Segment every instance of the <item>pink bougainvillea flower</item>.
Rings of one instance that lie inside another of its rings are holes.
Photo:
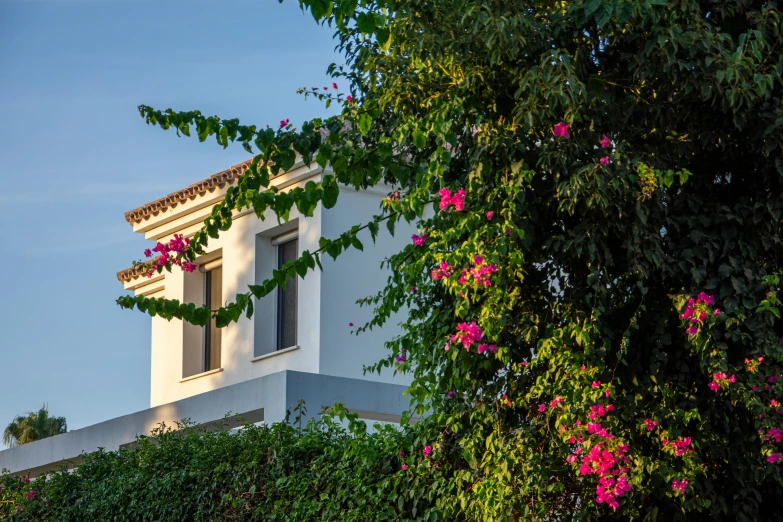
[[[599,142],[601,147],[605,149],[610,147],[611,146],[611,142],[609,138],[604,134]]]
[[[346,101],[348,104],[352,104],[354,101],[351,95],[349,95],[346,97]]]
[[[717,308],[713,310],[713,315],[716,316],[720,315],[721,311],[721,310]]]
[[[350,322],[349,322],[348,326],[351,327],[355,326],[354,325],[354,323]]]
[[[552,409],[556,408],[558,404],[563,402],[565,400],[561,397],[557,397],[552,401],[550,402],[550,406]]]
[[[486,212],[486,219],[489,221],[491,221],[494,215],[494,213],[493,211],[490,211]]]
[[[421,236],[414,234],[411,237],[413,242],[415,246],[419,247],[424,245],[428,236],[426,235],[428,234],[422,234]]]
[[[770,376],[767,380],[767,382],[772,383],[776,382],[779,378],[779,376],[775,375],[774,376]]]
[[[440,263],[439,268],[433,269],[431,272],[431,276],[434,281],[437,281],[441,279],[450,277],[453,269],[453,267],[444,261]]]
[[[693,325],[686,329],[686,333],[691,334],[689,335],[694,335],[698,333],[698,327],[694,325]]]
[[[408,468],[409,467],[405,464],[402,464],[401,469],[402,471],[406,471]]]
[[[538,407],[538,412],[545,412],[547,408],[547,405],[545,404],[539,404]]]
[[[460,188],[453,196],[451,202],[454,206],[456,210],[460,211],[464,210],[465,206],[465,201],[466,193],[464,189]]]
[[[608,156],[604,156],[599,159],[599,163],[602,165],[608,165],[610,162],[610,160]]]
[[[592,388],[599,388],[601,386],[601,382],[599,381],[593,381],[591,387]]]
[[[30,481],[31,480],[27,477],[22,477],[21,480],[23,483],[29,483]]]
[[[561,137],[567,139],[571,136],[569,135],[571,125],[563,122],[560,122],[555,125],[553,129],[553,133],[555,137]]]
[[[338,89],[338,85],[334,82],[332,84],[332,88],[334,89]]]
[[[610,412],[614,410],[614,406],[610,404],[605,406],[602,404],[598,404],[596,405],[590,406],[590,412],[587,416],[592,420],[606,416]]]
[[[674,451],[676,456],[682,456],[683,454],[693,452],[693,449],[689,447],[691,443],[692,439],[689,437],[682,438],[682,437],[670,443]]]
[[[280,127],[281,129],[285,127],[289,124],[289,119],[285,119],[280,121]]]
[[[466,323],[468,322],[462,322],[457,325],[457,333],[450,337],[450,342],[458,342],[462,344],[465,349],[469,351],[471,346],[482,339],[483,335],[482,329],[474,322]]]
[[[686,490],[688,485],[688,481],[685,479],[681,480],[673,479],[672,482],[672,489],[678,493],[682,494]]]
[[[644,419],[644,423],[645,427],[648,431],[652,431],[653,429],[659,425],[658,421],[653,420],[655,419],[647,418],[649,419]]]
[[[497,349],[496,345],[492,344],[480,344],[478,347],[478,353],[480,354],[486,352],[496,353]]]
[[[450,190],[444,187],[439,192],[440,199],[439,206],[440,210],[445,210],[452,206],[458,211],[464,210],[466,193],[464,188],[460,188],[457,192],[452,194]]]
[[[439,193],[440,199],[439,206],[440,210],[446,210],[450,204],[452,196],[451,191],[446,187],[440,189]]]
[[[152,255],[152,251],[149,249],[145,249],[144,252],[145,257],[151,257]]]
[[[779,462],[783,460],[783,456],[779,453],[774,453],[767,457],[767,462],[771,463],[775,463]]]
[[[573,464],[577,461],[578,457],[575,455],[573,454],[566,456],[566,460],[569,464]]]
[[[26,498],[29,499],[30,499],[34,498],[37,492],[34,490],[32,490],[26,494]]]
[[[401,457],[405,457],[406,455],[407,454],[403,451],[401,451],[397,454]]]
[[[429,445],[427,445],[423,450],[423,455],[425,458],[430,456],[432,452],[432,447]]]
[[[780,402],[779,402],[776,400],[772,399],[770,402],[770,407],[772,408],[776,408],[780,406]]]

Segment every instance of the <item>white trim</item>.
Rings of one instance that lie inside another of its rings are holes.
[[[299,235],[298,228],[273,238],[271,241],[271,246],[278,246],[285,243],[298,238]]]
[[[160,273],[160,274],[155,271],[152,277],[146,277],[146,275],[140,275],[135,277],[129,281],[123,283],[124,290],[133,290],[138,293],[143,292],[149,292],[149,289],[143,288],[148,286],[153,285],[159,282],[162,287],[165,276],[165,272]]]
[[[212,270],[216,268],[222,267],[223,263],[222,257],[212,261],[207,262],[203,264],[199,267],[200,272],[205,273]]]
[[[286,353],[292,352],[301,348],[298,344],[294,346],[272,352],[255,357],[250,360],[250,362],[255,362]]]
[[[179,382],[182,383],[195,379],[206,376],[221,372],[223,371],[223,368],[218,368],[216,369],[215,369],[200,373],[181,379]]]

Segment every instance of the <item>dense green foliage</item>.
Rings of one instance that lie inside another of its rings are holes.
[[[234,434],[225,430],[207,431],[202,428],[179,430],[163,427],[155,431],[152,438],[141,438],[136,448],[90,454],[75,471],[59,473],[31,481],[9,476],[0,476],[0,518],[23,521],[176,521],[265,520],[297,521],[424,520],[441,513],[436,496],[429,488],[430,482],[442,472],[434,469],[415,474],[401,472],[400,451],[409,451],[417,442],[412,431],[382,428],[378,434],[367,435],[364,423],[351,419],[346,430],[330,416],[301,428],[297,424],[278,423],[268,427],[249,426]]]
[[[65,417],[50,416],[46,405],[44,404],[38,412],[30,412],[25,415],[18,415],[8,424],[3,433],[2,439],[4,444],[9,447],[20,445],[67,432],[67,425]]]
[[[362,188],[385,182],[397,188],[368,227],[374,238],[380,222],[415,221],[426,237],[389,260],[394,271],[385,290],[365,303],[375,307],[374,327],[405,306],[410,312],[402,335],[388,343],[390,356],[379,364],[413,372],[412,396],[419,410],[430,406],[431,460],[448,463],[454,473],[431,479],[433,492],[464,507],[463,517],[474,520],[632,518],[684,520],[783,520],[783,477],[781,473],[782,327],[779,318],[783,152],[783,36],[777,2],[709,0],[611,0],[510,2],[505,0],[299,0],[318,22],[332,24],[348,66],[330,68],[337,82],[348,85],[352,97],[314,89],[307,94],[344,105],[340,116],[275,131],[200,114],[139,108],[149,123],[229,144],[237,140],[258,159],[195,236],[185,256],[193,262],[240,208],[271,209],[284,221],[294,204],[307,215],[318,205],[339,205],[336,182]],[[120,305],[201,324],[214,312],[222,326],[252,311],[253,298],[268,294],[290,274],[306,275],[324,253],[336,257],[347,247],[361,248],[358,225],[338,239],[323,239],[321,251],[305,254],[219,311],[161,299],[121,297]],[[295,154],[333,169],[322,181],[289,193],[270,187],[270,178],[293,163]]]

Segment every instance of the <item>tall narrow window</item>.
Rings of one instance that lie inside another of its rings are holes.
[[[221,367],[221,329],[216,327],[216,320],[213,318],[205,325],[204,330],[203,371],[210,371]],[[205,295],[204,302],[213,310],[222,307],[222,267],[219,266],[208,271],[204,275],[204,289]]]
[[[289,277],[286,282],[285,289],[278,288],[277,319],[277,351],[297,345],[297,310],[298,306],[297,285],[298,281],[296,277]],[[294,260],[298,257],[298,240],[294,239],[278,245],[278,270],[287,262]]]

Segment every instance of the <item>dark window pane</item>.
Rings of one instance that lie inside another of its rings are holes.
[[[277,329],[277,348],[278,350],[295,346],[297,342],[296,330],[297,326],[297,291],[298,279],[295,277],[288,277],[285,289],[278,288]],[[294,260],[298,257],[298,240],[294,240],[278,245],[278,269],[282,267],[285,263]]]
[[[221,360],[221,329],[217,328],[215,319],[211,319],[205,328],[204,337],[204,371],[220,368]],[[222,306],[222,267],[218,267],[210,271],[205,274],[205,303],[209,305],[212,310],[216,309]]]

